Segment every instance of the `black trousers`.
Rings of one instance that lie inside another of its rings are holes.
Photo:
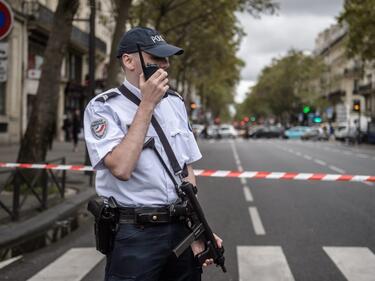
[[[175,223],[171,224],[167,224],[147,226],[137,226],[133,224],[121,224],[115,240],[114,249],[107,257],[107,262],[105,276],[105,281],[141,281],[201,281],[202,268],[195,263],[193,254],[190,246],[177,260],[173,255],[172,250],[189,232],[188,228],[182,223]]]

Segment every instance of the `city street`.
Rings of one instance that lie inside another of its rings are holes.
[[[199,200],[213,229],[224,241],[227,273],[222,273],[220,268],[212,266],[204,271],[203,280],[278,281],[282,280],[315,281],[370,281],[375,279],[375,183],[360,183],[276,180],[272,179],[262,180],[235,178],[198,177]],[[348,146],[334,142],[305,142],[297,140],[245,140],[241,139],[225,140],[200,140],[199,145],[204,157],[193,168],[198,169],[315,173],[366,175],[375,175],[375,148],[370,146]],[[6,266],[0,263],[0,280],[33,280],[62,280],[66,281],[81,280],[103,280],[104,257],[95,251],[93,241],[92,220],[85,217],[86,222],[76,231],[62,240],[41,250],[28,254]]]

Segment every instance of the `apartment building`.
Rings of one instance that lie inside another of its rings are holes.
[[[58,0],[6,0],[13,12],[14,18],[14,25],[9,35],[0,42],[6,44],[8,48],[7,59],[7,80],[0,83],[0,144],[19,143],[26,129],[32,106],[38,87],[44,53],[53,21],[54,12],[57,6]],[[60,84],[59,99],[56,128],[56,138],[60,140],[64,138],[62,127],[64,118],[77,108],[82,111],[88,98],[88,89],[87,85],[88,73],[89,27],[89,22],[81,19],[89,19],[90,9],[88,0],[80,0],[80,7],[76,16],[77,20],[73,21],[73,28],[66,56],[61,67],[62,74]],[[112,33],[115,24],[111,16],[112,10],[111,1],[96,1],[97,14],[96,21],[96,51],[95,55],[96,69],[95,75],[97,91],[101,90],[103,80],[106,76],[106,65],[108,61]]]
[[[359,58],[349,58],[346,53],[346,45],[348,26],[344,25],[335,24],[320,33],[316,39],[314,53],[318,57],[322,58],[328,69],[320,76],[320,86],[322,94],[329,102],[335,117],[335,122],[345,122],[352,116],[357,114],[353,112],[353,100],[360,100],[361,104],[361,114],[370,118],[375,122],[375,70],[374,63],[368,63],[364,64]]]

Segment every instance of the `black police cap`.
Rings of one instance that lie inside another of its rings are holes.
[[[184,51],[184,50],[173,45],[167,43],[161,35],[157,31],[150,28],[140,27],[135,27],[126,32],[122,37],[118,46],[117,53],[117,57],[119,58],[125,53],[134,53],[138,51],[137,44],[140,44],[141,50],[152,55],[156,57],[168,57],[174,55],[181,55]]]

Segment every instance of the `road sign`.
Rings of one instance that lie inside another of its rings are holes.
[[[0,0],[0,40],[1,40],[7,36],[11,30],[14,22],[13,17],[13,13],[10,7],[4,0]]]

